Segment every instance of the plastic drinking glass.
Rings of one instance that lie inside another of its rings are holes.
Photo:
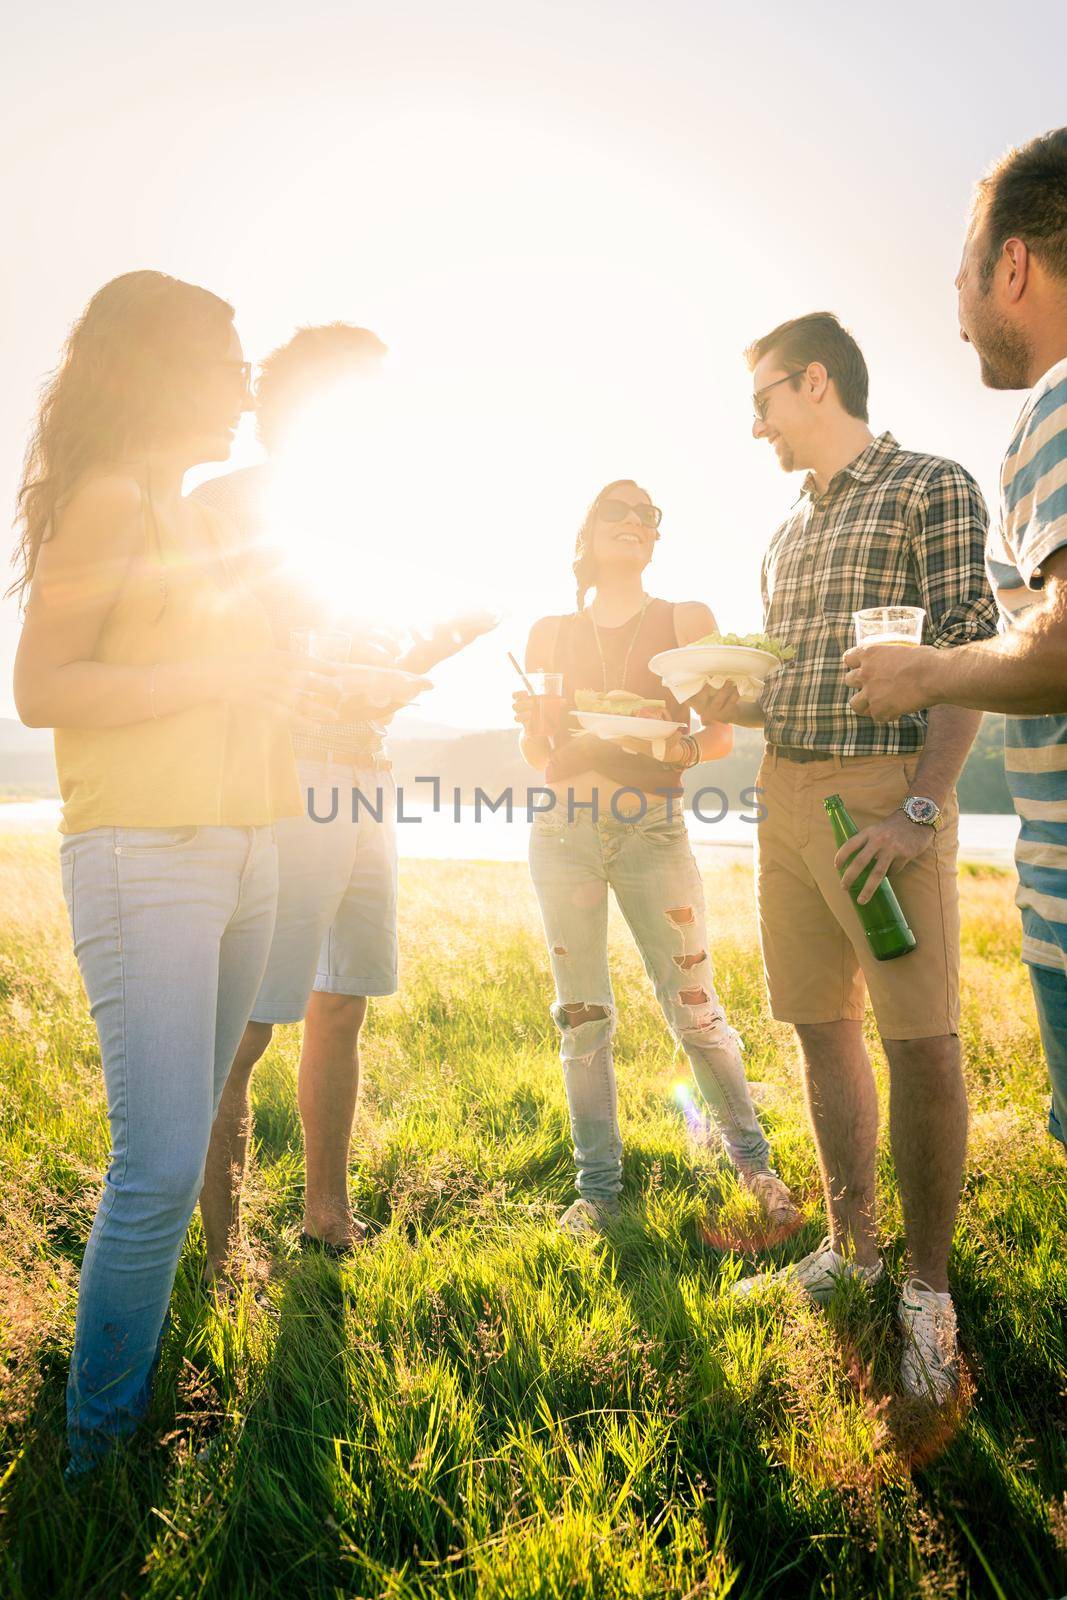
[[[290,630],[289,641],[292,653],[325,662],[347,662],[351,648],[352,636],[346,632],[302,628]],[[340,681],[337,681],[333,694],[325,697],[326,704],[336,706],[342,698]]]
[[[530,733],[536,736],[547,737],[557,732],[562,716],[564,702],[563,695],[563,673],[537,671],[527,674],[535,693],[533,714],[530,723]]]
[[[857,645],[876,642],[916,646],[921,645],[924,622],[926,615],[924,608],[905,606],[884,606],[865,609],[853,612]]]

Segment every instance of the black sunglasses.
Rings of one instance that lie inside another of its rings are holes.
[[[225,360],[218,362],[219,366],[227,369],[240,379],[245,389],[250,389],[253,370],[252,363]]]
[[[768,407],[767,395],[778,386],[802,375],[806,369],[797,369],[797,370],[765,386],[753,394],[753,404],[755,417],[761,421],[765,421]]]
[[[598,502],[597,515],[610,523],[622,522],[632,511],[644,526],[651,529],[658,529],[662,514],[660,508],[644,503],[633,505],[617,499],[608,498]]]

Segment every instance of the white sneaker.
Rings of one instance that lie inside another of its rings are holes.
[[[898,1319],[904,1335],[904,1347],[900,1372],[901,1388],[911,1398],[939,1405],[955,1396],[959,1380],[956,1312],[950,1294],[934,1292],[923,1280],[912,1278],[905,1283],[898,1311]]]
[[[755,1197],[768,1223],[776,1227],[787,1227],[799,1221],[800,1214],[784,1181],[773,1172],[763,1172],[752,1174],[741,1172],[739,1176],[742,1183]]]
[[[812,1300],[822,1304],[829,1301],[838,1282],[843,1279],[853,1279],[871,1286],[884,1276],[881,1261],[870,1267],[861,1266],[834,1251],[827,1235],[815,1251],[796,1262],[776,1271],[760,1273],[737,1281],[731,1289],[734,1294],[745,1298],[772,1285],[797,1282]]]
[[[612,1209],[587,1199],[578,1199],[558,1218],[558,1226],[564,1232],[576,1238],[589,1238],[599,1236],[604,1230],[606,1222],[613,1213]]]

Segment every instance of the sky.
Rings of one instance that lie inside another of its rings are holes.
[[[488,605],[504,616],[498,630],[436,673],[419,713],[461,726],[506,726],[516,680],[504,652],[520,654],[534,618],[573,608],[572,543],[588,502],[608,479],[634,477],[663,509],[662,535],[646,585],[665,598],[706,600],[724,631],[758,628],[760,553],[800,488],[750,436],[750,386],[743,347],[787,315],[832,308],[857,335],[871,370],[871,426],[891,429],[903,445],[962,460],[990,497],[1019,398],[982,389],[973,351],[959,342],[953,283],[973,180],[1007,147],[1063,122],[1064,7],[1034,0],[1017,32],[1001,6],[783,4],[743,8],[713,0],[395,1],[391,4],[185,3],[180,11],[103,0],[91,9],[45,2],[8,17],[0,84],[0,184],[7,227],[0,279],[7,328],[0,400],[0,495],[11,513],[36,394],[89,295],[117,273],[150,266],[207,286],[233,303],[247,357],[258,359],[302,324],[343,319],[373,328],[387,344],[392,446],[370,464],[354,444],[339,482],[308,501],[320,526],[313,545],[292,528],[325,592],[371,601],[395,622]],[[0,716],[14,715],[9,685],[19,617],[8,600],[0,604]],[[386,512],[359,480],[373,474],[395,487]],[[258,459],[248,431],[235,444],[235,465]]]

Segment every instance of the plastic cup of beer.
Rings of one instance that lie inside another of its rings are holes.
[[[905,606],[884,606],[860,610],[853,613],[857,645],[875,642],[889,644],[916,646],[921,645],[924,622],[926,614],[924,608]]]
[[[562,673],[536,671],[528,674],[534,693],[534,708],[530,723],[530,734],[543,737],[551,736],[559,730],[564,704]]]

